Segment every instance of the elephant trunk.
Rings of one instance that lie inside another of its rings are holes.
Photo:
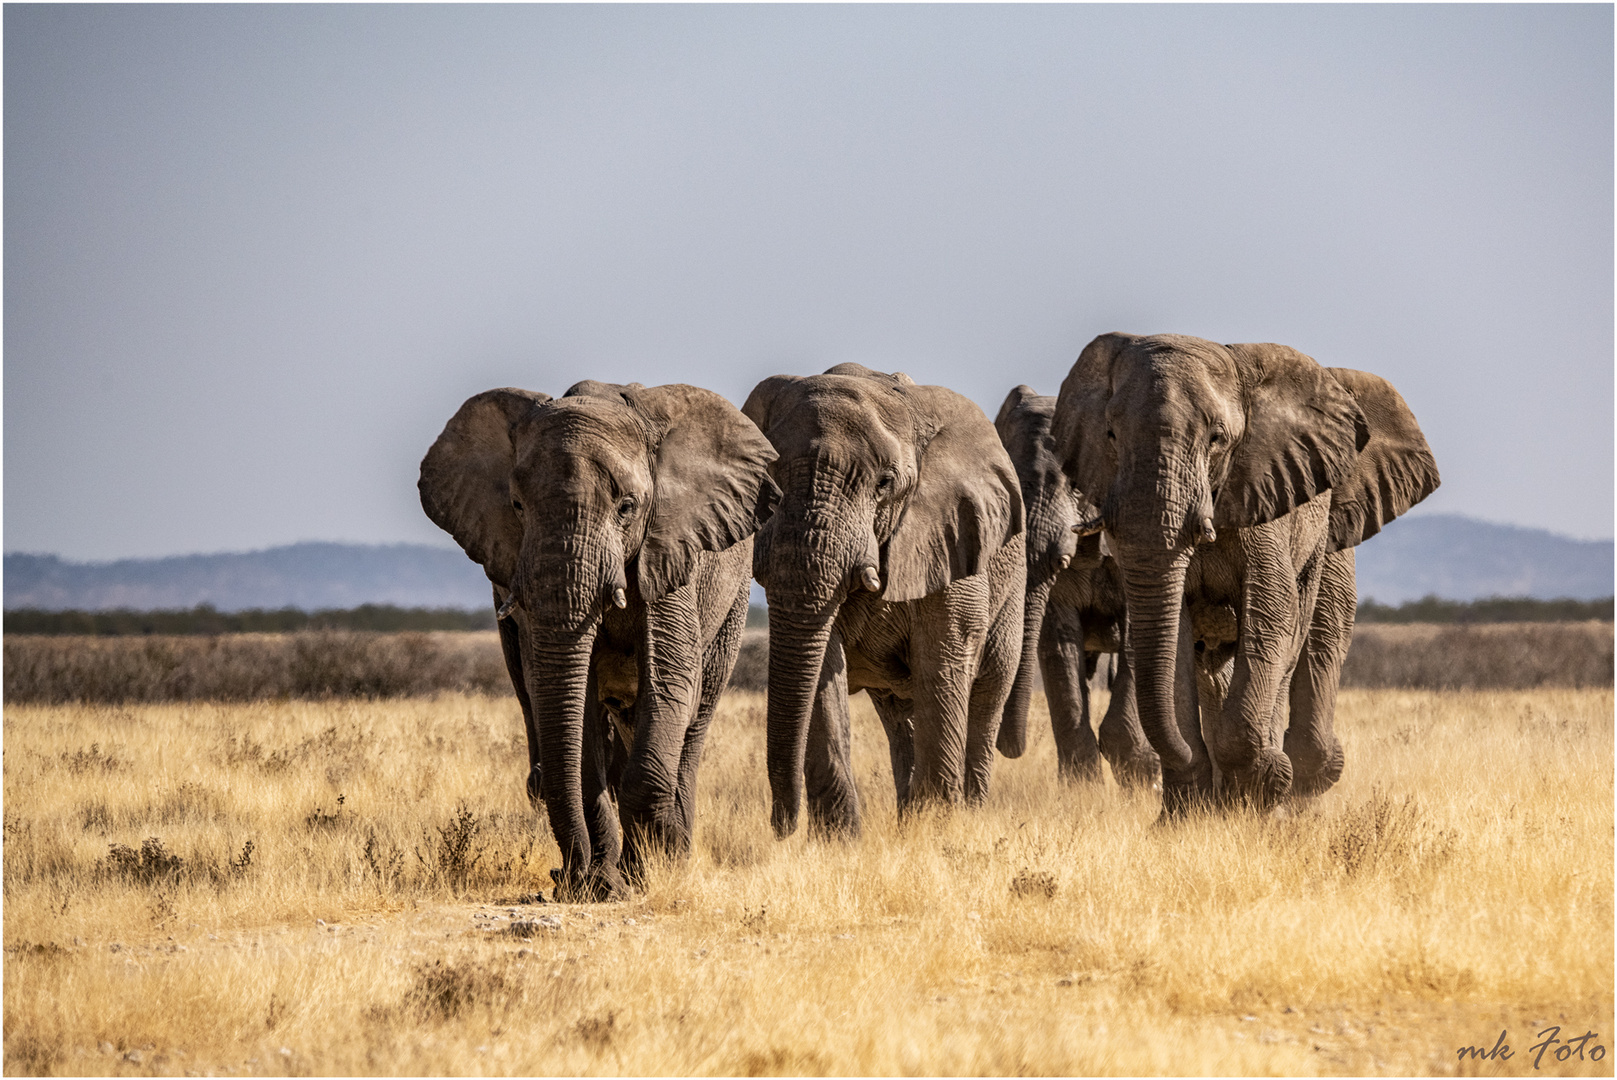
[[[1193,678],[1183,677],[1191,659],[1180,655],[1184,583],[1191,552],[1189,547],[1164,552],[1154,546],[1147,550],[1126,547],[1118,552],[1122,564],[1128,623],[1125,641],[1128,662],[1134,676],[1140,723],[1162,765],[1164,812],[1181,813],[1194,799],[1207,795],[1211,780],[1205,749],[1201,749]]]
[[[1028,715],[1037,659],[1037,651],[1045,613],[1056,574],[1052,573],[1031,587],[1025,600],[1022,650],[1016,675],[1004,708],[996,743],[999,752],[1008,758],[1018,758],[1025,752],[1027,741]]]
[[[582,793],[584,721],[587,685],[597,624],[592,621],[581,632],[548,634],[536,631],[532,637],[526,676],[542,753],[540,790],[563,862],[563,880],[570,890],[582,889],[591,868],[591,845]]]
[[[834,607],[816,614],[798,615],[779,608],[771,611],[767,716],[767,769],[772,797],[771,823],[778,838],[785,838],[796,831],[804,797],[804,773],[809,727],[830,635],[837,614]]]

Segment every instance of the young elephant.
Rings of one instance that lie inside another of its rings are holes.
[[[795,832],[806,787],[811,820],[816,829],[856,834],[861,824],[849,746],[849,693],[867,689],[888,734],[899,807],[924,799],[979,800],[987,793],[1000,714],[1019,659],[1025,574],[1022,501],[1014,469],[979,407],[952,391],[845,363],[813,377],[776,376],[758,384],[743,408],[781,454],[773,470],[783,490],[781,508],[758,534],[753,569],[770,602],[770,632],[767,755],[774,829],[781,838]]]
[[[754,425],[719,395],[692,386],[616,386],[586,380],[560,398],[518,389],[489,390],[464,402],[422,461],[419,488],[426,515],[452,535],[492,581],[506,663],[523,712],[529,740],[529,798],[543,801],[564,861],[557,888],[563,898],[611,899],[626,891],[619,867],[621,816],[624,869],[634,869],[643,844],[683,852],[690,839],[696,772],[713,709],[734,665],[747,607],[754,533],[780,495],[767,471],[776,454]]]
[[[1021,663],[1004,711],[997,742],[1000,752],[1013,759],[1024,753],[1035,660],[1043,677],[1061,778],[1099,781],[1102,756],[1110,765],[1115,779],[1121,786],[1152,785],[1159,775],[1159,763],[1140,726],[1130,671],[1122,645],[1125,608],[1121,577],[1114,559],[1101,553],[1098,535],[1076,537],[1074,527],[1093,514],[1080,515],[1079,498],[1059,466],[1051,430],[1056,400],[1022,385],[1010,391],[994,424],[1018,474],[1026,513],[1027,586]],[[1115,653],[1120,659],[1098,741],[1091,725],[1088,680],[1101,653]]]
[[[1322,792],[1340,775],[1343,754],[1331,728],[1337,682],[1351,633],[1354,593],[1352,548],[1438,487],[1438,471],[1417,423],[1393,387],[1373,374],[1324,368],[1294,349],[1272,344],[1221,345],[1191,337],[1106,334],[1087,345],[1061,388],[1055,419],[1056,447],[1064,470],[1093,506],[1122,570],[1129,622],[1127,644],[1143,728],[1162,761],[1164,812],[1177,813],[1215,791],[1214,765],[1223,798],[1267,806],[1288,795]]]

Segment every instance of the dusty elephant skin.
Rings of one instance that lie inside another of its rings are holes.
[[[757,537],[753,568],[769,599],[771,636],[767,744],[773,827],[782,838],[795,832],[806,791],[811,823],[816,830],[854,835],[860,828],[859,801],[850,766],[849,694],[866,689],[887,732],[899,809],[923,800],[980,800],[987,792],[1000,717],[1019,659],[1025,583],[1022,500],[1014,469],[979,407],[952,391],[845,363],[812,377],[776,376],[758,384],[743,407],[781,455],[772,468],[783,492],[781,506]]]
[[[1009,393],[994,424],[1018,474],[1026,510],[1027,589],[1021,662],[1003,717],[996,745],[1008,757],[1020,757],[1025,748],[1035,662],[1043,677],[1061,777],[1076,780],[1100,780],[1103,756],[1120,786],[1155,784],[1160,771],[1157,758],[1140,727],[1132,676],[1122,645],[1125,609],[1122,580],[1115,559],[1101,553],[1098,533],[1077,537],[1074,527],[1093,517],[1061,469],[1051,432],[1056,400],[1022,384]],[[1091,723],[1088,681],[1102,653],[1115,653],[1119,660],[1109,704],[1097,738]]]
[[[422,461],[419,487],[424,510],[484,568],[491,581],[506,665],[524,714],[529,746],[528,796],[543,801],[564,862],[557,890],[563,898],[617,899],[626,891],[621,870],[634,871],[643,845],[682,853],[689,844],[696,772],[713,710],[734,664],[747,609],[753,537],[780,494],[766,471],[776,454],[753,424],[720,395],[691,386],[622,386],[585,381],[559,399],[520,389],[496,389],[472,397],[457,412]]]
[[[1164,811],[1172,815],[1217,792],[1224,801],[1266,807],[1293,793],[1304,797],[1327,789],[1341,774],[1344,759],[1332,725],[1339,674],[1351,637],[1355,600],[1352,548],[1430,493],[1439,483],[1437,468],[1413,415],[1390,384],[1364,372],[1325,368],[1298,351],[1275,344],[1222,345],[1176,334],[1144,337],[1116,333],[1099,336],[1086,347],[1060,389],[1054,424],[1056,450],[1066,474],[1095,509],[1122,571],[1129,625],[1126,640],[1142,725],[1162,764]]]

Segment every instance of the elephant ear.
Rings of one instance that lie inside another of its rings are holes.
[[[884,599],[893,603],[916,599],[938,592],[953,581],[980,573],[997,550],[1024,530],[1024,512],[1019,480],[991,422],[973,402],[950,390],[934,386],[915,386],[907,392],[918,414],[917,477],[884,550]]]
[[[1051,425],[1055,453],[1063,471],[1074,486],[1084,512],[1104,502],[1112,487],[1117,464],[1107,434],[1106,410],[1121,376],[1119,370],[1136,338],[1129,334],[1113,332],[1097,336],[1085,347],[1060,388]]]
[[[643,544],[638,557],[638,585],[646,601],[653,602],[689,581],[699,551],[722,551],[754,534],[778,504],[780,493],[767,471],[777,454],[755,424],[720,395],[694,386],[674,384],[650,388],[623,387],[620,397],[649,424],[654,491]]]
[[[1218,529],[1256,526],[1279,518],[1327,489],[1335,488],[1352,474],[1359,451],[1369,442],[1369,431],[1364,415],[1350,393],[1313,359],[1289,347],[1272,344],[1239,344],[1225,346],[1234,359],[1243,394],[1246,430],[1230,452],[1228,471],[1214,503],[1214,522]]]
[[[512,426],[532,409],[552,399],[547,394],[514,388],[491,389],[468,399],[453,416],[421,462],[418,489],[425,514],[454,538],[470,559],[482,565],[488,578],[503,589],[509,589],[522,540],[522,524],[510,505],[510,477],[514,461],[514,449],[510,434]]]
[[[1413,414],[1395,388],[1377,375],[1349,369],[1328,367],[1327,372],[1352,395],[1367,420],[1370,436],[1348,478],[1333,488],[1329,544],[1332,551],[1356,546],[1432,493],[1441,483],[1435,460]]]

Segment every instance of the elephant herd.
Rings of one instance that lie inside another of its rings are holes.
[[[529,798],[543,803],[562,855],[558,899],[618,899],[649,850],[682,853],[691,841],[697,769],[713,712],[735,662],[753,577],[763,586],[771,609],[766,753],[775,834],[793,834],[804,811],[817,831],[856,836],[862,815],[851,763],[849,694],[866,691],[887,734],[898,806],[984,799],[997,752],[1014,758],[1025,750],[1034,664],[1042,670],[1062,776],[1098,780],[1104,758],[1120,785],[1160,785],[1165,816],[1208,802],[1263,810],[1328,789],[1344,768],[1332,714],[1356,606],[1353,548],[1438,487],[1438,470],[1414,417],[1390,383],[1271,344],[1222,345],[1185,336],[1104,334],[1086,346],[1054,399],[1019,385],[993,421],[955,391],[845,363],[818,375],[769,377],[737,408],[707,389],[579,382],[559,398],[521,389],[491,389],[464,402],[420,463],[421,504],[490,578],[504,657],[527,725]],[[1116,653],[1112,700],[1096,737],[1089,714],[1088,677],[1101,653]]]

